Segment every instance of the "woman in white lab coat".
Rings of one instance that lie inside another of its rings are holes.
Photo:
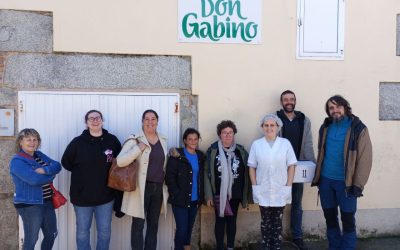
[[[297,160],[290,142],[286,139],[277,136],[279,131],[282,126],[282,121],[274,114],[268,114],[261,120],[261,127],[264,134],[262,138],[255,140],[252,144],[248,160],[249,172],[253,190],[253,196],[254,202],[259,204],[261,215],[261,229],[263,249],[273,250],[281,248],[282,216],[285,205],[291,203],[291,188],[294,176],[295,166]]]

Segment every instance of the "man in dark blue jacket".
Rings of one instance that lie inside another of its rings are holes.
[[[283,122],[283,126],[280,132],[280,136],[289,140],[292,146],[298,160],[304,160],[315,161],[313,146],[310,120],[300,111],[295,111],[296,99],[294,92],[290,90],[286,90],[281,95],[280,101],[282,106],[282,109],[276,112],[278,116]],[[294,244],[301,250],[306,250],[308,249],[303,240],[302,223],[302,213],[303,215],[302,204],[303,190],[304,186],[303,183],[293,183],[292,188],[291,217],[291,230]]]

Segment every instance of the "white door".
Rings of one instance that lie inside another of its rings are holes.
[[[153,108],[159,115],[158,131],[168,137],[168,147],[179,146],[179,114],[178,110],[179,94],[163,94],[113,93],[103,92],[99,93],[81,92],[54,92],[32,91],[22,91],[18,93],[19,103],[19,129],[28,128],[35,128],[40,134],[42,138],[41,151],[59,162],[68,143],[75,137],[81,134],[85,127],[84,116],[88,110],[95,109],[101,111],[104,117],[104,128],[118,137],[121,142],[130,134],[140,131],[141,127],[141,117],[144,110]],[[76,249],[75,236],[75,216],[72,204],[67,205],[57,209],[58,236],[53,249],[66,250]],[[124,216],[121,220],[113,216],[110,250],[120,250],[130,249],[130,234],[131,216]],[[160,219],[157,249],[173,249],[174,222],[170,206],[165,220],[162,214]],[[54,182],[56,187],[69,199],[70,173],[63,169]],[[92,249],[95,249],[95,227],[92,225],[91,243]],[[22,222],[20,220],[20,243],[23,238]],[[40,249],[41,237],[35,248]]]

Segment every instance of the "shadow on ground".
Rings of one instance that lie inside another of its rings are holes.
[[[356,250],[400,250],[400,237],[388,237],[386,238],[374,238],[358,239],[357,243]],[[305,242],[310,250],[328,250],[328,242],[325,240],[310,240]],[[282,245],[282,250],[296,250],[297,248],[291,242],[285,241]],[[262,246],[258,243],[250,244],[249,247],[243,248],[238,248],[238,250],[260,250]]]

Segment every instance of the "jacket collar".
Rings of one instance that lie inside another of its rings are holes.
[[[295,109],[294,114],[295,112],[295,116],[293,120],[298,119],[305,119],[305,114],[300,111],[296,111]],[[276,111],[276,113],[279,118],[288,120],[288,119],[283,109],[278,110],[280,111]]]

